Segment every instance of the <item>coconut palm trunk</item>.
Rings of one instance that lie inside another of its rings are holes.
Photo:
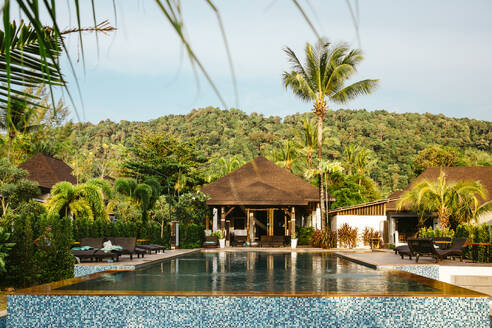
[[[318,125],[317,123],[318,131],[317,136],[318,138],[317,143],[318,153],[319,185],[320,203],[321,221],[321,228],[324,229],[326,225],[326,221],[325,194],[324,182],[322,166],[322,147],[323,127],[323,123],[324,111],[321,105],[317,102],[314,110],[318,118]]]

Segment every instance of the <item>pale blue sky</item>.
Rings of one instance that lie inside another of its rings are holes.
[[[375,1],[360,1],[360,30],[361,44],[366,58],[362,63],[355,79],[380,78],[380,86],[373,95],[361,97],[343,107],[355,109],[364,108],[370,110],[383,109],[393,112],[443,113],[448,116],[477,118],[492,121],[492,17],[492,1],[411,1],[379,0]],[[85,111],[78,105],[81,118],[93,122],[109,118],[114,121],[127,120],[147,120],[168,114],[184,114],[195,108],[222,105],[202,76],[199,89],[188,61],[180,55],[180,44],[171,28],[153,2],[147,1],[128,2],[118,1],[118,31],[99,39],[100,53],[98,57],[94,37],[86,34],[85,41],[86,71],[84,75],[81,62],[76,63]],[[215,1],[221,12],[226,30],[236,71],[239,91],[239,108],[245,111],[281,116],[311,110],[311,104],[303,103],[282,87],[281,73],[289,68],[282,48],[288,45],[301,55],[306,41],[315,42],[315,36],[290,1],[228,1]],[[223,94],[228,106],[236,106],[226,54],[214,14],[204,5],[205,1],[183,0],[184,17],[193,47]],[[334,41],[349,41],[354,47],[358,46],[355,30],[345,0],[302,2],[321,34]],[[114,24],[112,1],[96,1],[98,20],[108,19]],[[68,39],[72,58],[77,59],[80,53],[75,36]],[[64,16],[66,27],[75,25],[75,17]],[[71,91],[77,93],[73,79],[66,68]],[[92,25],[91,15],[87,13],[85,25]],[[339,109],[340,105],[328,104],[333,109]],[[59,7],[58,15],[62,17],[63,7]]]

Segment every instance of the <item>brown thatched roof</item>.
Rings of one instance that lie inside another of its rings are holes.
[[[207,194],[210,198],[206,203],[210,205],[306,205],[311,201],[319,201],[319,193],[318,188],[312,185],[285,169],[281,168],[261,155],[229,174],[210,184],[204,186],[202,191]]]
[[[39,153],[19,166],[19,168],[25,169],[29,172],[29,176],[27,177],[29,180],[38,182],[40,187],[49,189],[58,182],[67,181],[76,185],[77,182],[76,178],[72,175],[72,168],[71,168],[61,160]]]
[[[416,184],[422,181],[422,180],[435,181],[439,178],[441,170],[442,169],[446,175],[447,182],[452,183],[463,181],[479,181],[484,188],[487,194],[487,199],[480,199],[480,204],[488,200],[492,199],[492,166],[477,166],[475,167],[435,167],[427,169],[410,183],[404,190],[395,192],[388,197],[388,199],[399,199],[404,192],[409,190]],[[392,200],[387,205],[387,210],[392,211],[397,210],[398,200]]]

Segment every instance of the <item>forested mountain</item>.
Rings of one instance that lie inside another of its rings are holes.
[[[460,165],[490,165],[489,160],[492,147],[492,122],[464,119],[451,118],[441,115],[408,113],[398,114],[385,111],[347,110],[328,111],[324,121],[326,142],[322,151],[327,160],[342,160],[344,147],[351,144],[364,147],[370,151],[371,165],[369,175],[377,183],[384,194],[405,187],[416,174],[415,161],[418,153],[431,145],[441,145],[465,155],[467,162]],[[292,140],[302,132],[302,118],[314,116],[310,113],[290,115],[283,118],[253,113],[249,115],[238,109],[224,110],[210,107],[194,110],[185,115],[167,115],[148,122],[135,122],[123,121],[117,123],[106,120],[97,124],[83,123],[73,124],[72,129],[71,142],[78,153],[85,151],[92,152],[97,157],[103,152],[101,145],[111,145],[120,144],[125,147],[135,146],[135,139],[139,134],[152,132],[169,133],[184,140],[194,138],[200,152],[207,158],[211,159],[207,166],[216,159],[237,155],[246,161],[260,155],[267,155],[282,145],[285,140]]]

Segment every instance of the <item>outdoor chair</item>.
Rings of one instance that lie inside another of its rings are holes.
[[[136,246],[136,238],[134,237],[109,237],[108,239],[110,240],[112,245],[119,246],[123,247],[122,248],[122,249],[116,252],[120,254],[126,254],[130,255],[130,260],[134,259],[133,258],[133,254],[137,254],[137,257],[139,257],[145,253],[145,250],[143,253],[140,251],[135,252]]]
[[[244,246],[247,240],[247,236],[242,236],[232,235],[231,244],[231,246]]]
[[[84,259],[88,259],[91,261],[95,258],[93,254],[97,251],[94,249],[90,249],[92,250],[72,250],[72,255],[76,258],[78,258],[78,262],[83,260]]]
[[[97,249],[103,248],[103,238],[82,238],[80,244],[81,247],[85,246],[89,246],[94,248]]]
[[[444,250],[449,248],[451,243],[438,243],[441,242],[451,242],[451,237],[433,237],[433,242],[438,245],[440,250]]]
[[[395,247],[394,252],[395,250],[395,254],[399,254],[401,257],[401,259],[404,259],[404,256],[408,256],[410,261],[414,255],[415,256],[410,249],[408,245],[400,245],[402,246]]]
[[[272,246],[275,247],[281,247],[285,246],[285,237],[283,236],[272,236]]]
[[[260,247],[272,247],[273,243],[273,238],[270,236],[263,235],[261,236],[260,237]]]
[[[218,237],[216,236],[207,236],[206,235],[205,240],[202,246],[204,248],[217,248],[219,245]]]
[[[416,263],[418,263],[419,257],[424,256],[429,256],[435,258],[437,263],[439,258],[435,255],[437,254],[432,238],[408,238],[407,241],[410,252],[415,255],[416,259]]]
[[[162,251],[163,254],[165,250],[165,246],[163,246],[155,244],[151,244],[149,245],[138,245],[137,247],[146,251],[150,254],[153,252],[151,251],[155,251],[156,255],[159,251]]]
[[[438,255],[440,259],[444,259],[449,256],[454,258],[455,257],[460,257],[460,260],[463,261],[464,254],[463,250],[468,239],[464,238],[456,238],[452,244],[448,249],[442,250],[436,250]]]

